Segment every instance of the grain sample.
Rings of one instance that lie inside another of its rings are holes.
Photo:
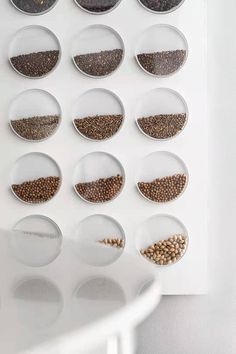
[[[123,239],[115,238],[106,238],[104,239],[98,241],[98,242],[107,246],[109,246],[122,249],[123,248],[124,248],[125,243]]]
[[[108,11],[112,9],[120,0],[76,0],[77,3],[87,11],[99,13]]]
[[[12,0],[12,1],[17,8],[25,12],[35,14],[40,13],[46,11],[52,7],[56,2],[56,0]]]
[[[58,190],[60,186],[60,177],[51,176],[49,177],[43,178],[43,177],[38,179],[24,182],[20,184],[14,184],[12,185],[12,189],[17,196],[18,197],[23,201],[29,203],[40,203],[45,202],[49,200],[55,195]]]
[[[74,60],[78,68],[85,73],[92,76],[104,76],[109,74],[113,72],[120,64],[122,60],[123,56],[123,49],[115,49],[113,50],[109,50],[103,51],[96,53],[92,53],[74,56]]]
[[[28,140],[32,140],[36,141],[44,139],[51,136],[54,132],[58,126],[59,124],[60,117],[57,115],[50,115],[46,116],[39,116],[15,120],[11,120],[10,124],[13,129],[17,134],[23,138]]]
[[[148,72],[154,75],[161,76],[169,75],[173,73],[179,69],[184,63],[186,58],[186,50],[175,50],[173,51],[166,51],[150,53],[145,53],[139,54],[138,53],[137,58],[141,66]]]
[[[116,175],[118,176],[112,176],[108,178],[101,178],[95,181],[91,182],[79,183],[75,185],[76,190],[81,197],[90,202],[95,203],[101,203],[109,201],[115,198],[119,193],[120,192],[123,185],[123,182],[124,178],[120,175]]]
[[[111,137],[115,134],[117,133],[121,126],[123,121],[123,115],[97,115],[95,116],[87,117],[79,119],[74,119],[74,123],[76,127],[80,133],[88,138],[95,140],[102,140],[107,139]]]
[[[173,137],[179,133],[184,128],[186,121],[186,113],[181,114],[163,114],[140,118],[137,121],[138,125],[143,132],[149,136],[156,139],[165,139]]]
[[[165,12],[175,8],[176,7],[183,1],[181,0],[140,0],[143,5],[149,9],[153,11],[160,12]]]
[[[53,50],[51,51],[46,51],[20,55],[10,58],[10,60],[14,68],[20,73],[26,76],[31,77],[41,77],[45,75],[51,71],[56,65],[59,59],[59,50]]]
[[[187,246],[187,238],[185,235],[181,234],[176,234],[165,240],[162,240],[158,242],[151,245],[145,249],[140,250],[141,255],[142,255],[149,260],[154,263],[158,265],[163,265],[172,264],[176,262],[182,257],[186,250]]]
[[[138,187],[141,193],[147,198],[152,201],[160,203],[167,202],[175,199],[184,191],[187,181],[187,176],[184,174],[176,174],[174,175],[156,179],[150,182],[138,182]]]

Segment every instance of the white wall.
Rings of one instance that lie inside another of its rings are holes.
[[[209,99],[209,139],[210,145],[209,149],[210,155],[209,178],[209,225],[210,295],[203,297],[165,297],[157,310],[138,330],[138,354],[236,354],[236,276],[235,272],[236,266],[236,234],[235,230],[236,210],[236,24],[235,20],[236,12],[236,0],[208,0],[208,17]]]

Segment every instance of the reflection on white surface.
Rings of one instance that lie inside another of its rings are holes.
[[[119,284],[112,280],[104,277],[98,277],[96,278],[90,279],[85,282],[78,287],[74,295],[73,307],[74,315],[78,315],[78,324],[82,325],[90,323],[115,311],[122,307],[126,302],[124,293],[122,289]]]
[[[34,278],[30,279],[26,279],[19,283],[15,288],[13,294],[13,299],[19,315],[21,321],[28,327],[35,329],[42,329],[46,328],[54,323],[57,318],[62,310],[62,298],[60,293],[58,289],[54,284],[43,278]]]

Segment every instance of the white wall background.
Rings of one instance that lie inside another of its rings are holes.
[[[209,296],[173,297],[165,297],[155,313],[138,329],[138,354],[236,354],[236,277],[235,273],[236,265],[236,238],[235,227],[236,205],[236,24],[235,20],[236,6],[235,0],[208,0],[208,64],[209,140],[210,144],[209,149],[210,156],[209,177],[209,244],[210,292]]]

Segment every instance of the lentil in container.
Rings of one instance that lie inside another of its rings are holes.
[[[178,261],[182,257],[186,250],[188,242],[187,237],[183,234],[177,234],[165,239],[151,245],[145,249],[140,250],[141,255],[150,261],[158,265],[165,265],[172,264]]]

